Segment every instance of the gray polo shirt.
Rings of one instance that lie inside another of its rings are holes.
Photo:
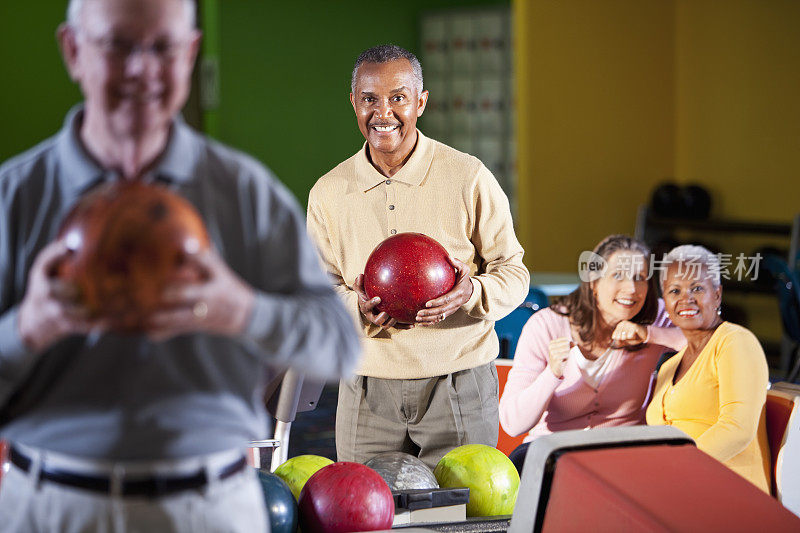
[[[335,379],[350,372],[356,363],[359,341],[352,322],[332,288],[307,237],[303,217],[291,194],[257,161],[198,134],[179,119],[174,122],[167,148],[152,176],[192,202],[201,213],[214,245],[230,267],[258,291],[254,313],[246,333],[238,339],[202,334],[184,335],[159,344],[142,337],[110,334],[70,337],[42,353],[32,353],[22,343],[17,325],[19,305],[25,293],[28,272],[39,250],[55,238],[60,222],[80,195],[101,182],[119,178],[90,159],[78,138],[82,107],[71,110],[60,133],[0,166],[0,437],[32,446],[73,455],[122,460],[175,458],[241,447],[249,440],[264,437],[269,423],[260,397],[269,366],[297,366],[312,378]]]

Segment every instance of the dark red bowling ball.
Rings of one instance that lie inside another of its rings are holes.
[[[403,323],[414,323],[418,311],[424,308],[426,302],[443,295],[452,289],[456,280],[456,271],[447,258],[449,254],[437,241],[423,234],[407,232],[394,235],[381,242],[368,257],[364,272],[364,286],[366,294],[370,298],[377,296],[381,299],[378,309],[385,312],[390,316]]]
[[[82,302],[93,316],[107,318],[112,329],[122,332],[143,331],[148,317],[161,303],[161,296],[167,284],[184,265],[187,255],[209,248],[209,237],[201,217],[188,201],[162,186],[119,181],[97,187],[79,200],[62,223],[59,234],[71,252],[58,268],[58,277],[77,284]],[[183,268],[184,277],[199,277],[200,273]]]
[[[362,464],[351,462],[337,462],[322,468],[310,477],[301,491],[298,502],[300,530],[310,533],[339,533],[382,530],[391,528],[394,516],[394,500],[390,488],[377,472]]]

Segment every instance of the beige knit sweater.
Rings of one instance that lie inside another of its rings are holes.
[[[324,266],[332,276],[336,289],[364,333],[364,354],[357,374],[382,378],[411,379],[442,375],[481,365],[494,359],[498,353],[498,342],[493,327],[494,321],[506,315],[522,302],[528,291],[530,276],[522,262],[523,250],[514,233],[508,200],[491,172],[477,159],[424,136],[419,132],[416,148],[406,164],[390,180],[379,173],[368,160],[366,142],[360,151],[320,178],[310,192],[308,210],[308,230],[319,249]],[[470,266],[474,290],[471,298],[460,310],[434,326],[401,330],[393,328],[382,331],[361,316],[352,286],[373,249],[394,232],[419,232],[436,239],[452,255]]]

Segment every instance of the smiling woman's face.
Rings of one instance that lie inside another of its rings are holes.
[[[608,259],[608,267],[602,277],[593,283],[593,289],[597,306],[605,322],[613,327],[623,320],[630,320],[638,314],[644,305],[648,290],[647,273],[647,262],[641,253],[622,250],[612,254]]]
[[[671,321],[683,330],[711,329],[719,318],[718,312],[721,302],[721,287],[714,284],[706,266],[702,265],[698,268],[688,268],[685,263],[673,263],[668,266],[662,285],[664,302]]]

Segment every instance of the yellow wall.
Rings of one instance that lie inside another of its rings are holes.
[[[676,103],[676,175],[684,182],[700,182],[710,189],[715,199],[715,215],[728,218],[787,222],[800,210],[800,29],[800,2],[793,0],[679,0],[676,4]],[[768,295],[727,292],[726,301],[747,310],[748,324],[762,339],[778,340],[781,330],[775,299]],[[728,249],[750,254],[754,248],[769,241],[762,236],[714,236],[717,242],[723,240]],[[773,244],[786,247],[786,240],[772,239]]]
[[[709,188],[717,201],[717,215],[746,219],[787,221],[800,210],[800,53],[800,3],[796,0],[682,0],[677,3],[677,130],[676,173],[683,180],[701,182]]]
[[[653,186],[668,178],[705,185],[714,194],[714,216],[755,220],[789,221],[800,206],[800,0],[515,0],[518,123],[519,231],[529,267],[539,271],[558,270],[574,271],[576,255],[610,232],[633,232],[637,205],[647,202]]]
[[[516,45],[519,197],[519,235],[526,252],[526,264],[536,271],[575,271],[579,251],[592,248],[605,234],[620,232],[633,233],[636,209],[656,183],[674,174],[674,5],[670,2],[631,0],[517,0],[514,5]]]

